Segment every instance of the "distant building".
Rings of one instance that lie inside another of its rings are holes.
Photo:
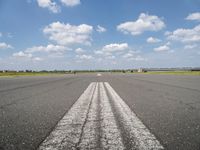
[[[144,69],[143,68],[139,68],[138,71],[139,72],[144,72]]]

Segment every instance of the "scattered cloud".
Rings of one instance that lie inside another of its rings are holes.
[[[13,57],[19,57],[22,58],[20,57],[27,58],[32,58],[34,56],[32,54],[23,52],[24,51],[18,51],[20,52],[13,53]]]
[[[86,51],[81,48],[77,48],[76,50],[75,48],[75,52],[78,54],[84,53]]]
[[[167,36],[171,34],[171,32],[169,31],[165,31],[164,35]]]
[[[39,7],[46,8],[53,13],[57,13],[61,12],[61,9],[59,5],[53,0],[37,0],[38,5]],[[80,4],[81,3],[80,0],[60,0],[63,5],[64,3],[64,5],[69,7],[73,7]],[[27,0],[28,3],[31,3],[31,0]]]
[[[134,56],[137,56],[135,55],[140,53],[140,51],[129,50],[126,54],[123,55],[123,58],[130,58]]]
[[[174,30],[176,31],[170,32],[169,32],[167,36],[168,36],[167,38],[171,40],[179,41],[184,43],[191,42],[200,42],[200,24],[191,29],[184,29],[182,28]]]
[[[157,43],[161,42],[161,40],[157,38],[151,37],[150,37],[146,40],[148,44],[149,43]]]
[[[162,19],[157,16],[153,15],[149,15],[144,13],[141,13],[139,17],[136,21],[131,21],[123,23],[117,26],[117,30],[123,32],[125,34],[130,34],[134,36],[135,35],[139,35],[146,31],[158,31],[164,28],[165,26],[165,24]]]
[[[91,35],[93,31],[93,27],[89,25],[85,24],[77,25],[79,26],[74,25],[66,24],[59,22],[54,22],[44,28],[43,30],[44,34],[48,36],[50,40],[54,41],[59,44],[62,45],[68,45],[77,44],[90,45],[92,40]]]
[[[67,51],[68,50],[70,49],[66,47],[61,45],[56,45],[50,44],[46,46],[34,46],[30,48],[28,48],[24,51],[27,53],[31,53],[42,52],[55,53],[59,53],[61,54]]]
[[[35,57],[30,53],[28,53],[21,51],[18,52],[12,54],[14,55],[12,55],[14,58],[23,59],[35,61],[41,61],[44,59],[40,57]]]
[[[107,58],[105,59],[115,59],[117,57],[113,55],[109,55],[105,57]]]
[[[133,51],[131,50],[129,51],[125,54],[121,56],[127,60],[139,61],[143,61],[146,60],[146,59],[142,57],[139,55],[138,56],[139,51]]]
[[[191,44],[193,45],[186,45],[185,44],[184,49],[193,49],[197,47],[197,45],[195,44]]]
[[[168,44],[164,45],[163,45],[159,47],[155,48],[154,49],[155,52],[159,52],[168,51],[170,50],[170,46],[169,48]]]
[[[44,59],[39,57],[35,57],[31,60],[38,61],[42,61]]]
[[[131,58],[135,55],[131,53],[127,53],[123,55],[123,58]]]
[[[44,46],[34,46],[23,51],[18,51],[20,52],[13,53],[13,57],[20,58],[27,58],[34,61],[41,61],[44,59],[40,57],[33,56],[33,54],[36,55],[38,55],[33,53],[47,53],[49,54],[48,57],[54,57],[52,58],[58,57],[62,57],[64,53],[68,50],[70,50],[70,49],[64,46],[58,45],[48,44],[50,45]]]
[[[0,37],[2,37],[3,36],[1,32],[0,33]]]
[[[200,12],[194,12],[196,13],[192,13],[188,15],[185,19],[188,20],[193,20],[200,21]]]
[[[105,53],[101,50],[96,50],[98,51],[94,51],[95,54],[100,55],[101,55]]]
[[[147,59],[142,57],[143,56],[135,56],[137,57],[133,57],[129,60],[140,61],[147,61]]]
[[[108,60],[112,60],[117,59],[115,60],[119,59],[119,61],[123,60],[123,62],[125,58],[125,60],[129,60],[138,61],[147,60],[145,59],[139,55],[140,51],[136,50],[132,50],[127,43],[113,43],[103,46],[101,50],[94,51],[95,54],[100,56],[101,60],[103,59],[101,58]]]
[[[80,4],[81,3],[80,0],[61,0],[62,3],[67,6],[72,7]]]
[[[105,45],[102,49],[103,52],[110,52],[108,53],[123,51],[128,49],[129,47],[127,43],[110,43],[112,44]]]
[[[11,45],[7,44],[4,42],[0,42],[0,49],[12,49],[13,47]]]
[[[105,29],[107,28],[101,27],[103,26],[98,25],[96,31],[100,33],[108,31]]]
[[[86,60],[90,60],[94,58],[92,55],[88,55],[84,54],[82,55],[77,55],[75,56],[79,59]]]
[[[37,2],[39,6],[40,7],[44,8],[48,8],[50,12],[51,11],[53,13],[59,13],[60,11],[60,7],[56,4],[57,3],[51,0],[37,0]]]
[[[129,58],[129,59],[137,56],[135,55],[141,52],[139,51],[131,50],[131,49],[127,43],[112,43],[104,46],[103,46],[101,50],[94,51],[94,54],[104,57],[104,59],[113,59],[121,57],[124,58]]]

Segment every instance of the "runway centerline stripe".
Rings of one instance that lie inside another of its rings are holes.
[[[101,114],[100,112],[101,118],[101,130],[102,132],[101,141],[103,149],[124,150],[122,149],[124,149],[124,145],[123,145],[121,136],[120,131],[118,127],[112,110],[111,107],[108,97],[106,93],[105,88],[103,84],[104,83],[100,83],[100,102]]]
[[[84,124],[87,114],[89,107],[91,99],[92,101],[93,94],[96,84],[97,83],[91,83],[88,87],[75,103],[62,119],[60,121],[55,128],[45,140],[39,147],[39,150],[50,150],[67,149],[71,150],[72,149],[76,149],[76,146],[80,139],[80,138],[82,131],[82,127]]]
[[[118,119],[120,124],[124,130],[123,131],[125,132],[126,136],[126,149],[130,149],[149,150],[157,150],[164,149],[164,148],[156,138],[146,127],[140,120],[136,115],[122,99],[115,91],[110,85],[110,84],[106,82],[105,85],[111,97],[111,100],[116,110],[116,116],[118,116]]]
[[[91,103],[90,110],[89,108],[87,119],[85,120],[85,124],[83,129],[82,136],[78,145],[77,146],[78,149],[97,149],[98,138],[99,133],[98,132],[98,116],[97,118],[98,112],[98,88],[99,84],[97,83]]]
[[[164,149],[163,147],[153,134],[148,130],[135,114],[107,82],[104,83],[100,82],[92,82],[65,115],[58,123],[55,128],[45,140],[41,144],[37,150],[86,150],[84,149],[93,150],[99,150],[103,149],[110,150],[120,150],[129,149],[144,150],[153,149],[157,150],[160,149]]]

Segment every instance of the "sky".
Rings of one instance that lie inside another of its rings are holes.
[[[56,70],[97,69],[122,69],[145,68],[193,67],[200,67],[200,0],[0,0],[0,70],[8,69],[11,70],[23,70],[27,69],[38,70]]]

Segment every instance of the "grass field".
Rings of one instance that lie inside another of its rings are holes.
[[[3,72],[5,73],[1,72],[0,73],[0,77],[10,77],[25,76],[40,76],[55,75],[61,75],[66,74],[68,73],[60,72]],[[200,76],[200,71],[150,71],[148,72],[140,72],[142,73],[137,72],[133,72],[133,74],[156,74],[171,75],[196,75]],[[78,73],[82,73],[84,72],[76,72]],[[86,72],[84,73],[89,73],[90,72]],[[96,72],[92,72],[90,73],[94,73]],[[70,74],[69,72],[68,74]]]
[[[1,77],[10,77],[25,76],[39,76],[54,75],[61,75],[66,73],[55,73],[41,72],[6,72],[2,73],[1,71],[0,76]]]
[[[151,72],[138,73],[141,74],[159,74],[174,75],[200,75],[200,71],[149,71]]]

